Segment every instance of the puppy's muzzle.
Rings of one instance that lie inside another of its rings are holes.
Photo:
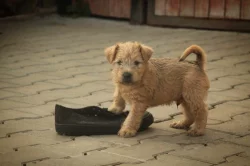
[[[124,76],[122,78],[122,82],[127,83],[131,83],[132,81],[132,74],[128,72],[124,72],[122,76]]]

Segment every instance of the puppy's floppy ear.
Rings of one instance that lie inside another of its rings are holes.
[[[106,57],[109,62],[110,63],[111,63],[115,60],[117,52],[119,48],[119,43],[118,43],[114,45],[107,48],[106,48],[104,52]]]
[[[150,59],[153,53],[153,49],[152,48],[142,44],[137,43],[143,59],[146,63],[149,59]]]

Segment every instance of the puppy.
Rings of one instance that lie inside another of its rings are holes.
[[[193,136],[200,136],[204,134],[207,121],[207,106],[205,102],[210,84],[207,76],[205,72],[206,55],[202,48],[196,45],[193,45],[186,49],[179,59],[161,58],[151,58],[153,52],[152,48],[137,42],[127,42],[123,43],[119,43],[105,49],[105,54],[108,61],[113,65],[112,76],[115,86],[114,99],[112,105],[107,109],[110,111],[116,113],[121,113],[125,108],[125,103],[130,105],[131,109],[120,130],[117,134],[122,137],[130,137],[135,136],[139,128],[145,111],[150,107],[161,105],[168,105],[174,102],[182,107],[184,119],[180,121],[172,123],[169,127],[180,129],[188,129],[194,122],[194,127],[188,131],[188,135]],[[198,56],[195,62],[184,61],[189,54],[194,53]]]

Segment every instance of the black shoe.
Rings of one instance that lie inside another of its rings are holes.
[[[83,135],[98,135],[117,134],[123,122],[127,116],[128,112],[123,113],[118,115],[107,111],[107,108],[100,108],[96,106],[91,106],[83,108],[75,109],[71,108],[67,108],[60,105],[55,105],[55,127],[57,132],[62,135],[78,136]],[[153,123],[154,119],[151,113],[145,112],[139,131],[145,130]]]

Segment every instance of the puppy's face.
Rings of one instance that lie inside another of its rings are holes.
[[[117,83],[125,84],[126,85],[133,84],[139,82],[142,78],[143,74],[147,67],[147,63],[151,56],[153,52],[151,48],[136,42],[127,42],[125,43],[119,43],[113,46],[109,47],[105,49],[105,54],[107,58],[108,61],[112,64],[113,64],[113,70],[112,72],[113,76],[113,80]]]

